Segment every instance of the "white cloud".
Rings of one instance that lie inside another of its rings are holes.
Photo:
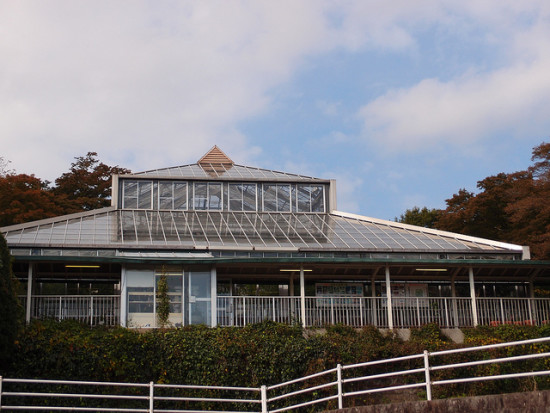
[[[517,134],[546,134],[550,123],[545,110],[550,104],[550,30],[548,7],[541,7],[537,16],[533,15],[534,5],[528,2],[523,10],[515,10],[517,19],[523,17],[526,22],[515,25],[511,22],[513,15],[510,11],[493,3],[490,9],[484,2],[482,7],[475,7],[471,2],[461,11],[473,13],[468,17],[504,25],[500,27],[488,27],[488,31],[501,39],[492,39],[496,47],[506,49],[507,60],[502,67],[487,71],[471,70],[460,77],[445,81],[434,78],[425,79],[412,86],[390,91],[363,106],[358,113],[363,123],[363,138],[376,141],[381,146],[393,151],[414,150],[425,150],[429,144],[448,143],[455,145],[469,145],[479,140],[505,132],[511,132]]]
[[[340,2],[326,0],[282,1],[106,1],[80,2],[64,0],[0,2],[0,134],[2,155],[15,169],[52,180],[66,170],[73,158],[91,150],[99,152],[101,160],[138,170],[194,162],[215,143],[242,164],[259,152],[261,147],[237,128],[241,122],[269,111],[271,90],[291,79],[307,58],[343,49],[346,53],[364,53],[372,48],[407,54],[417,49],[420,31],[435,23],[458,31],[469,21],[487,23],[500,48],[504,46],[498,35],[505,30],[511,46],[511,64],[493,73],[466,76],[446,82],[429,78],[410,88],[393,91],[366,105],[361,112],[365,120],[365,132],[391,144],[404,146],[411,140],[458,139],[456,129],[475,137],[493,130],[493,126],[524,125],[538,105],[548,105],[548,60],[541,51],[547,49],[547,1],[474,1],[464,2],[428,0],[371,1],[351,0]],[[521,32],[514,34],[514,18],[522,15]],[[328,113],[338,114],[339,107],[324,106]]]

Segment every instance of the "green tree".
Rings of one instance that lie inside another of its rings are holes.
[[[168,292],[168,282],[166,272],[164,268],[163,268],[160,276],[157,282],[156,297],[156,306],[157,304],[156,313],[159,327],[163,328],[169,325],[170,304]]]
[[[76,161],[71,164],[70,170],[56,179],[54,191],[55,195],[65,195],[68,199],[72,201],[75,210],[90,210],[105,207],[110,205],[111,190],[111,176],[114,174],[123,174],[130,173],[129,169],[123,168],[116,166],[109,166],[98,160],[96,152],[88,152],[86,156],[76,157]]]
[[[439,216],[441,211],[438,209],[428,209],[426,206],[421,209],[416,206],[411,209],[406,210],[405,213],[401,214],[399,218],[395,218],[396,222],[428,228],[434,228],[434,225],[437,220]]]
[[[11,264],[11,258],[7,244],[0,232],[0,375],[5,374],[7,368],[13,354],[16,337],[20,329],[22,321],[22,308],[17,297],[17,281],[12,273]]]

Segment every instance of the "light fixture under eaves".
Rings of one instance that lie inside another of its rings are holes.
[[[436,272],[443,272],[447,271],[447,269],[435,268],[417,268],[416,271]]]
[[[100,268],[100,265],[65,265],[66,268]]]
[[[280,271],[285,272],[298,272],[302,270],[298,269],[280,269]],[[310,269],[303,269],[302,271],[306,272],[310,272],[314,270]]]

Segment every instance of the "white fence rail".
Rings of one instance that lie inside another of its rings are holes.
[[[305,297],[305,322],[303,322],[301,297],[259,296],[217,296],[217,322],[219,326],[242,326],[267,320],[289,324],[302,324],[308,327],[321,327],[338,323],[355,327],[371,325],[381,328],[390,328],[386,297]],[[472,298],[430,297],[393,297],[392,302],[392,316],[393,328],[414,328],[433,322],[444,328],[461,328],[479,325],[520,324],[531,325],[542,325],[550,322],[550,298],[476,298],[477,319],[472,311]],[[112,326],[120,324],[120,295],[74,295],[62,296],[34,295],[31,299],[31,318],[75,319],[93,325],[105,325]],[[26,304],[26,297],[21,297],[22,303]]]
[[[39,295],[33,295],[31,299],[31,318],[43,319],[48,318],[59,320],[69,319],[87,323],[93,326],[100,325],[113,326],[120,325],[120,295],[65,295],[61,296]],[[26,305],[26,296],[23,300],[23,305]]]
[[[173,385],[149,383],[118,383],[0,378],[0,411],[57,411],[162,412],[187,412],[218,411],[277,413],[315,405],[320,409],[325,409],[330,401],[342,409],[346,400],[369,394],[408,389],[425,389],[426,400],[431,400],[434,386],[550,375],[549,369],[533,370],[526,360],[549,359],[548,346],[542,344],[550,342],[550,337],[537,339],[435,352],[429,352],[391,359],[373,361],[345,366],[339,365],[335,368],[301,378],[270,386],[252,387],[236,387]],[[518,347],[529,350],[526,354],[499,357],[492,353],[492,357],[473,361],[438,364],[433,361],[445,356],[461,353],[469,355],[464,358],[470,360],[475,352],[507,348],[506,354]],[[487,370],[471,370],[474,367],[518,362],[512,372],[501,374],[486,374]],[[468,368],[460,378],[432,380],[432,373],[440,371]],[[382,367],[395,365],[401,362],[411,363],[409,368],[380,373]],[[379,385],[382,379],[397,379],[403,382]],[[373,366],[378,373],[373,374]],[[107,391],[98,391],[105,387]],[[547,367],[547,360],[542,364]],[[198,396],[193,391],[201,392]],[[236,410],[236,406],[244,407]]]

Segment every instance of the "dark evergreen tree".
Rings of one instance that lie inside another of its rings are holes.
[[[17,297],[17,281],[12,274],[11,263],[11,258],[7,244],[0,232],[0,376],[6,373],[12,357],[15,345],[16,338],[22,323],[22,308]]]

